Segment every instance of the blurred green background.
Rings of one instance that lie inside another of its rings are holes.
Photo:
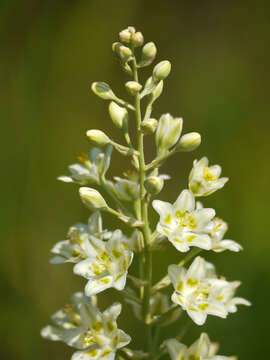
[[[79,201],[76,186],[57,182],[56,177],[67,172],[65,167],[75,161],[77,153],[89,150],[84,134],[88,128],[102,128],[119,140],[119,133],[113,128],[107,113],[107,104],[90,93],[89,86],[92,81],[103,80],[111,84],[118,94],[125,96],[123,83],[127,80],[111,53],[111,43],[116,40],[118,32],[130,24],[143,32],[147,41],[154,40],[158,47],[158,60],[169,59],[172,63],[172,73],[166,81],[164,92],[154,110],[154,118],[165,112],[184,117],[184,131],[199,131],[203,137],[202,145],[196,152],[177,156],[167,162],[162,170],[174,176],[159,197],[172,202],[185,185],[192,159],[207,155],[212,163],[223,165],[223,173],[232,180],[223,188],[204,202],[217,210],[218,215],[230,223],[229,236],[244,245],[244,251],[239,254],[226,252],[220,255],[207,255],[216,265],[219,272],[231,280],[240,279],[244,282],[237,294],[252,300],[253,308],[242,308],[226,320],[210,317],[202,328],[192,327],[184,341],[191,344],[201,331],[208,331],[212,339],[221,343],[221,354],[238,354],[241,359],[265,359],[269,351],[269,252],[270,248],[268,231],[269,217],[269,63],[270,1],[179,1],[39,0],[0,0],[1,55],[0,61],[2,173],[1,178],[1,239],[2,255],[0,263],[1,281],[1,350],[0,357],[5,360],[68,359],[73,351],[63,344],[48,342],[40,338],[40,328],[49,322],[49,316],[68,301],[72,292],[82,289],[85,281],[72,273],[70,265],[54,266],[49,264],[49,250],[55,242],[64,239],[69,226],[79,221],[86,221],[88,214]],[[126,306],[119,323],[129,334],[138,336],[131,346],[138,349],[145,336],[129,315],[129,310]],[[170,247],[166,254],[155,254],[155,281],[165,272],[168,264],[178,260],[180,254]],[[111,174],[120,174],[129,164],[114,152]],[[118,296],[109,291],[100,297],[104,307]],[[106,217],[106,228],[112,228],[119,225]],[[171,335],[178,329],[171,327],[167,333]],[[142,76],[146,78],[150,70],[145,69]],[[151,142],[147,141],[147,149],[151,148]]]

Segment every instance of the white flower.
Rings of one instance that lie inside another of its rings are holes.
[[[189,348],[175,339],[168,339],[165,343],[168,349],[168,351],[172,360],[236,360],[236,358],[232,357],[216,355],[218,348],[218,344],[214,343],[211,343],[209,338],[206,333],[202,333],[199,339],[190,346]]]
[[[72,360],[92,360],[100,358],[107,360],[114,360],[116,350],[128,344],[131,339],[125,332],[117,328],[116,320],[121,311],[121,304],[115,303],[102,313],[100,312],[95,303],[95,297],[90,298],[81,293],[75,293],[72,297],[72,304],[66,306],[62,309],[56,312],[52,317],[53,326],[48,326],[42,329],[41,334],[45,338],[55,341],[62,341],[68,345],[78,349],[72,356]]]
[[[228,230],[228,226],[226,222],[225,222],[221,219],[217,217],[215,217],[212,221],[212,223],[210,227],[210,233],[212,241],[212,250],[216,252],[221,252],[225,250],[228,250],[236,252],[242,250],[242,246],[233,240],[223,239],[224,235],[227,231]]]
[[[100,212],[95,212],[89,217],[88,224],[84,224],[80,223],[74,225],[70,228],[68,232],[67,239],[59,242],[52,248],[51,252],[56,255],[50,261],[51,263],[56,264],[65,263],[67,262],[76,263],[86,258],[87,258],[86,249],[86,244],[88,241],[90,235],[92,235],[103,240],[107,239],[111,236],[111,232],[102,229],[102,218]]]
[[[206,262],[202,257],[196,257],[188,270],[182,267],[175,265],[170,265],[168,271],[169,276],[173,284],[175,290],[172,296],[172,301],[175,303],[180,305],[197,325],[202,325],[206,322],[207,315],[214,315],[222,318],[226,318],[229,312],[236,312],[236,304],[251,305],[247,300],[240,298],[233,298],[236,288],[241,284],[238,282],[229,282],[225,280],[217,278],[213,264]]]
[[[103,175],[108,169],[110,164],[110,160],[112,149],[111,145],[109,145],[105,153],[98,148],[92,148],[89,155],[83,154],[78,157],[79,163],[72,164],[68,168],[71,174],[70,176],[61,176],[57,179],[64,182],[73,183],[77,183],[81,185],[94,184],[99,184],[99,175],[102,171]]]
[[[225,177],[219,178],[221,174],[221,167],[218,165],[214,165],[208,168],[208,161],[207,157],[204,157],[198,161],[194,160],[192,169],[189,176],[189,188],[195,196],[207,196],[211,194],[217,190],[223,187],[228,180],[229,179]]]
[[[183,190],[174,204],[158,200],[153,200],[153,206],[160,216],[160,220],[157,226],[157,231],[166,236],[171,243],[176,247],[176,249],[182,252],[187,252],[191,246],[196,246],[207,250],[211,249],[212,243],[208,234],[209,230],[209,225],[212,219],[215,215],[215,211],[211,208],[199,209],[195,209],[195,200],[193,194],[188,190]]]
[[[76,264],[74,268],[74,273],[83,277],[89,280],[85,288],[86,295],[91,296],[111,287],[121,290],[125,287],[127,272],[133,258],[133,252],[129,250],[123,244],[122,236],[123,237],[121,230],[115,230],[109,240],[105,242],[91,235],[85,245],[85,251],[87,258]]]
[[[221,219],[217,217],[214,217],[210,224],[209,229],[209,236],[211,237],[212,243],[212,250],[216,252],[221,252],[227,250],[238,252],[242,250],[242,246],[233,240],[223,239],[225,234],[228,230],[228,226],[226,222]],[[196,205],[196,209],[202,209],[203,205],[199,202],[197,202]]]

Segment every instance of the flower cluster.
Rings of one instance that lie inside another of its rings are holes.
[[[112,305],[102,313],[100,312],[95,303],[96,301],[95,296],[90,298],[79,292],[72,296],[71,305],[67,305],[62,309],[56,312],[52,317],[53,326],[48,326],[42,329],[41,336],[54,341],[61,341],[79,350],[72,355],[72,360],[92,360],[101,358],[107,360],[113,359],[117,349],[121,348],[129,343],[131,339],[124,331],[118,329],[116,321],[121,311],[121,304],[117,303]]]
[[[227,223],[218,217],[213,208],[205,208],[196,198],[208,196],[224,186],[229,179],[221,176],[221,167],[217,165],[210,166],[206,157],[194,161],[186,188],[182,190],[174,203],[155,199],[164,187],[164,181],[171,177],[160,173],[160,168],[169,157],[197,149],[201,142],[201,136],[198,132],[183,133],[183,119],[166,113],[155,119],[152,115],[153,105],[162,93],[165,81],[171,70],[171,63],[165,59],[155,65],[144,85],[139,82],[139,70],[152,64],[157,54],[156,45],[152,42],[144,43],[144,36],[132,26],[120,32],[118,41],[113,44],[112,50],[121,67],[130,79],[124,84],[128,95],[134,99],[131,103],[118,97],[106,82],[94,82],[90,88],[98,97],[109,102],[108,111],[111,121],[122,134],[125,144],[118,143],[100,129],[90,129],[85,133],[91,146],[89,155],[81,154],[77,163],[69,166],[69,175],[58,177],[60,181],[79,185],[78,196],[91,213],[87,224],[78,223],[70,227],[66,239],[55,244],[52,249],[52,264],[73,263],[73,273],[87,280],[84,291],[73,294],[71,302],[52,316],[53,324],[42,329],[41,336],[54,341],[61,341],[76,349],[71,360],[113,360],[119,350],[118,359],[159,359],[168,352],[172,360],[231,360],[236,358],[217,355],[217,344],[211,343],[207,334],[203,333],[198,340],[189,347],[180,342],[179,335],[171,339],[159,339],[159,328],[175,322],[178,329],[178,317],[186,313],[196,325],[204,325],[209,314],[223,318],[237,311],[237,305],[250,305],[249,301],[235,295],[240,281],[228,281],[223,277],[217,276],[214,265],[197,255],[202,251],[219,253],[226,250],[237,252],[243,248],[238,243],[225,237],[228,227]],[[102,294],[110,295],[112,288],[132,308],[135,318],[139,320],[147,339],[147,348],[142,350],[126,348],[132,339],[122,330],[118,329],[116,321],[122,309],[121,303],[115,303],[102,312],[97,305],[97,295],[102,298]],[[177,265],[170,265],[164,277],[157,284],[152,285],[152,257],[155,251],[163,251],[170,242],[182,257]],[[132,170],[128,169],[121,176],[107,177],[113,150],[130,159]],[[145,163],[144,140],[145,136],[153,136],[156,154],[150,163]],[[103,228],[103,212],[115,217],[126,229],[107,230]],[[158,223],[152,227],[149,214],[151,202],[159,217]],[[133,114],[135,119],[136,139],[128,128]],[[145,102],[145,114],[141,110],[141,102]],[[136,54],[139,50],[141,54],[139,61]],[[180,328],[179,332],[183,337],[184,329]],[[131,264],[135,271],[130,275]],[[163,292],[170,285],[171,291]],[[183,266],[192,261],[188,268]]]

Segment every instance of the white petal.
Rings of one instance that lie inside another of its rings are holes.
[[[54,341],[58,341],[62,340],[63,329],[62,331],[61,329],[51,326],[45,326],[41,331],[41,336],[47,339]]]
[[[172,360],[177,360],[182,359],[182,357],[186,358],[187,348],[186,346],[175,339],[169,339],[165,341],[165,343],[168,349],[168,351]]]
[[[241,245],[236,242],[232,240],[222,240],[221,242],[220,240],[219,246],[225,249],[227,249],[231,251],[238,252],[243,249]]]
[[[75,181],[71,178],[73,177],[67,176],[60,176],[56,178],[58,179],[57,180],[67,183],[72,183]]]
[[[71,360],[94,360],[99,358],[101,353],[101,349],[94,349],[92,350],[78,351],[73,354]]]
[[[218,177],[222,174],[221,173],[222,170],[220,165],[213,165],[209,167],[209,173],[210,173],[216,177],[216,178],[220,178]]]
[[[126,282],[127,273],[122,273],[124,274],[119,274],[119,277],[116,278],[118,279],[114,281],[113,286],[115,288],[120,291],[124,289]]]
[[[204,209],[194,211],[193,213],[195,217],[195,222],[198,226],[199,229],[204,229],[214,217],[215,215],[215,210],[210,208],[202,208]]]
[[[196,324],[200,326],[204,324],[206,320],[207,316],[207,314],[205,312],[197,310],[198,311],[195,311],[188,309],[187,312],[190,317]]]
[[[206,262],[202,257],[198,256],[197,256],[192,263],[189,268],[186,275],[187,278],[191,278],[193,280],[198,280],[198,281],[204,278],[206,274]]]
[[[177,199],[173,206],[175,210],[179,210],[181,212],[189,211],[189,212],[194,210],[195,206],[195,201],[194,196],[191,191],[187,190],[183,190]]]
[[[175,289],[178,285],[180,281],[182,281],[185,275],[185,270],[183,267],[179,267],[178,265],[173,264],[168,267],[168,275]]]
[[[216,316],[223,318],[226,318],[228,314],[228,312],[225,306],[219,301],[213,301],[211,302],[210,302],[208,307],[206,311],[207,311],[208,314]]]
[[[120,328],[118,331],[118,338],[119,336],[118,341],[117,348],[121,348],[125,346],[129,343],[130,343],[131,339],[131,337],[123,331]]]
[[[103,313],[106,318],[109,318],[115,321],[120,314],[122,309],[122,305],[119,303],[113,303],[110,307],[106,309]]]
[[[209,349],[211,344],[208,336],[206,333],[202,333],[200,336],[200,338],[191,345],[189,349],[189,354],[191,354],[195,355],[200,358],[208,358],[209,354]]]
[[[170,214],[172,217],[173,211],[172,203],[171,205],[169,202],[166,202],[159,200],[154,200],[152,203],[152,205],[156,212],[160,215],[161,220],[162,224],[164,221],[166,224],[166,219]]]
[[[235,305],[240,305],[251,306],[251,302],[243,298],[237,297],[235,297],[226,304],[226,306],[227,310],[231,313],[233,313],[237,311],[237,306]]]
[[[101,269],[100,270],[100,271],[104,270],[101,264],[99,264],[96,260],[92,258],[88,258],[88,259],[81,261],[74,266],[73,271],[75,274],[83,277],[87,279],[91,279],[91,278],[96,276],[94,268],[95,266]]]
[[[87,296],[90,296],[95,295],[111,287],[113,283],[113,277],[111,276],[104,276],[103,278],[97,279],[89,280],[85,288],[85,292]]]
[[[212,247],[212,243],[210,237],[207,235],[202,234],[202,235],[197,234],[193,233],[195,234],[186,234],[186,240],[188,241],[188,245],[191,246],[195,246],[206,250],[210,250]]]
[[[172,235],[170,235],[168,239],[170,239],[169,240],[177,250],[181,252],[185,252],[189,251],[189,246],[187,242],[186,242],[184,237],[182,235],[182,239],[181,237],[174,234]]]

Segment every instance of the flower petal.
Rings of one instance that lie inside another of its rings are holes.
[[[195,206],[195,201],[194,196],[191,191],[184,189],[180,194],[174,204],[174,210],[177,210],[183,213],[184,212],[189,211],[189,212],[194,210]]]

